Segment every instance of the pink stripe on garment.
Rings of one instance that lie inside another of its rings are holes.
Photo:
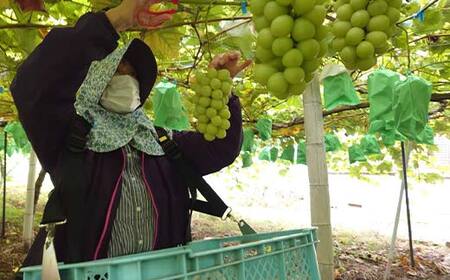
[[[145,175],[144,166],[144,154],[142,151],[142,154],[141,159],[142,157],[141,164],[141,170],[144,182],[147,189],[150,195],[150,197],[152,201],[152,205],[155,211],[156,215],[156,221],[154,218],[153,221],[154,235],[152,247],[152,251],[154,248],[156,243],[158,232],[158,226],[159,216],[158,209],[155,202],[154,197],[149,184]]]
[[[126,164],[126,157],[123,148],[120,150],[122,151],[123,159],[123,165],[121,173],[117,180],[112,196],[109,203],[107,214],[105,221],[105,222],[101,236],[96,248],[93,260],[97,260],[99,252],[102,244],[104,240],[108,226],[109,226],[111,213],[114,200],[118,190],[119,184],[124,172]]]

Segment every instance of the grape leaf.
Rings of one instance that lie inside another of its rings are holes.
[[[155,56],[160,59],[174,59],[180,56],[180,44],[181,40],[185,33],[186,28],[177,28],[168,30],[154,31],[146,32],[144,40],[146,43],[152,50]]]

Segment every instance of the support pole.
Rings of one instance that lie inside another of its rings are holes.
[[[26,201],[24,218],[23,231],[23,245],[25,250],[28,251],[31,246],[33,239],[33,229],[34,213],[33,208],[34,210],[34,196],[35,192],[34,187],[35,187],[36,167],[36,163],[37,161],[35,152],[32,150],[30,154],[29,161],[28,179],[27,184]]]
[[[319,80],[317,74],[307,87],[303,95],[304,116],[305,122],[306,146],[306,154],[310,187],[311,224],[318,228],[318,237],[319,241],[317,251],[319,267],[322,280],[334,280],[333,246],[330,216],[330,202],[325,148],[324,141],[324,134],[322,108]]]
[[[405,193],[406,207],[407,212],[408,234],[409,238],[410,258],[410,262],[412,267],[415,267],[414,254],[413,246],[412,233],[411,220],[410,211],[409,198],[408,189],[407,172],[406,155],[404,142],[401,142],[402,161],[403,175],[404,185],[405,189]]]
[[[388,262],[386,268],[383,279],[386,280],[390,279],[390,272],[393,259],[395,252],[395,247],[397,236],[398,227],[401,213],[401,209],[403,197],[403,195],[405,188],[405,181],[402,175],[402,181],[400,191],[397,208],[394,225],[390,246],[388,258]],[[405,160],[403,166],[405,170],[408,168],[410,154],[411,152],[411,148],[410,144],[409,144],[406,149],[405,154]]]
[[[7,167],[6,169],[7,160],[6,162],[7,154],[7,133],[8,132],[4,131],[4,148],[3,161],[4,159],[3,166],[3,194],[2,213],[2,226],[1,237],[3,238],[5,237],[6,225],[6,176],[7,178],[6,173]]]

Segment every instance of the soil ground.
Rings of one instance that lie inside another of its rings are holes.
[[[374,280],[383,279],[383,275],[387,261],[388,240],[384,237],[374,234],[364,234],[338,230],[335,234],[334,244],[336,269],[335,270],[336,280]],[[392,279],[415,279],[438,280],[450,280],[450,248],[441,245],[425,242],[415,242],[416,265],[414,269],[409,266],[408,243],[401,239],[397,244],[398,253],[395,258],[392,268]],[[6,239],[0,239],[0,279],[11,279],[14,273],[19,267],[25,255],[21,239],[22,218],[24,205],[22,195],[15,193],[8,193],[7,210],[8,222],[6,228]],[[239,235],[239,229],[231,222],[224,222],[220,220],[195,213],[193,221],[193,239],[201,239],[210,237]],[[253,225],[257,231],[273,231],[285,229],[283,225],[266,222],[258,222]],[[41,199],[37,209],[38,214],[43,210],[43,199]],[[37,215],[36,222],[41,218]]]

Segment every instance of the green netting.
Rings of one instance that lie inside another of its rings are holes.
[[[278,148],[274,147],[273,146],[270,150],[270,159],[273,163],[274,162],[278,159],[278,152],[279,152]]]
[[[324,96],[325,106],[327,110],[332,110],[338,106],[345,105],[356,105],[360,103],[359,97],[358,96],[353,85],[352,79],[348,73],[349,72],[343,72],[336,75],[326,77],[323,81],[324,91]]]
[[[410,140],[416,140],[417,136],[423,131],[428,121],[428,109],[431,96],[432,87],[429,82],[419,77],[410,74],[405,80],[397,83],[395,87],[394,105],[393,107],[396,123],[395,127],[400,135],[405,137]]]
[[[254,138],[255,134],[252,128],[247,128],[243,130],[243,141],[241,149],[242,151],[251,152],[255,151],[255,149]]]
[[[350,146],[348,150],[349,156],[349,160],[351,164],[355,163],[356,162],[362,162],[367,161],[367,160],[364,154],[364,151],[361,146],[362,145],[357,144]]]
[[[338,137],[334,134],[329,133],[324,136],[324,140],[327,152],[331,152],[339,150],[341,148],[341,144]]]
[[[242,167],[244,168],[249,167],[253,164],[252,155],[251,153],[246,151],[242,155],[242,164],[243,162]]]
[[[286,146],[282,153],[280,157],[281,159],[289,161],[293,163],[295,162],[295,148],[293,144],[288,144],[290,145]]]
[[[391,147],[395,142],[395,115],[393,110],[395,90],[395,86],[400,78],[398,74],[392,71],[384,69],[373,71],[373,73],[368,77],[368,92],[370,107],[369,119],[370,123],[369,132],[373,134],[378,132],[382,134],[384,144]]]
[[[365,135],[361,140],[361,141],[360,145],[363,150],[364,154],[366,155],[381,154],[381,152],[380,147],[376,138],[374,135]]]
[[[416,142],[420,144],[426,144],[433,145],[434,143],[434,132],[432,128],[428,125],[426,125],[424,129],[416,138]]]
[[[299,164],[307,164],[306,159],[306,142],[303,140],[299,142],[297,146],[297,152],[296,163]]]
[[[264,141],[268,140],[271,138],[272,134],[272,121],[271,119],[263,118],[261,119],[259,119],[256,124],[256,128],[258,131],[260,138]]]
[[[161,127],[177,130],[183,130],[189,128],[189,121],[188,116],[183,106],[180,95],[175,84],[167,81],[163,81],[154,86],[154,92],[152,96],[153,109],[155,117],[154,124]]]

